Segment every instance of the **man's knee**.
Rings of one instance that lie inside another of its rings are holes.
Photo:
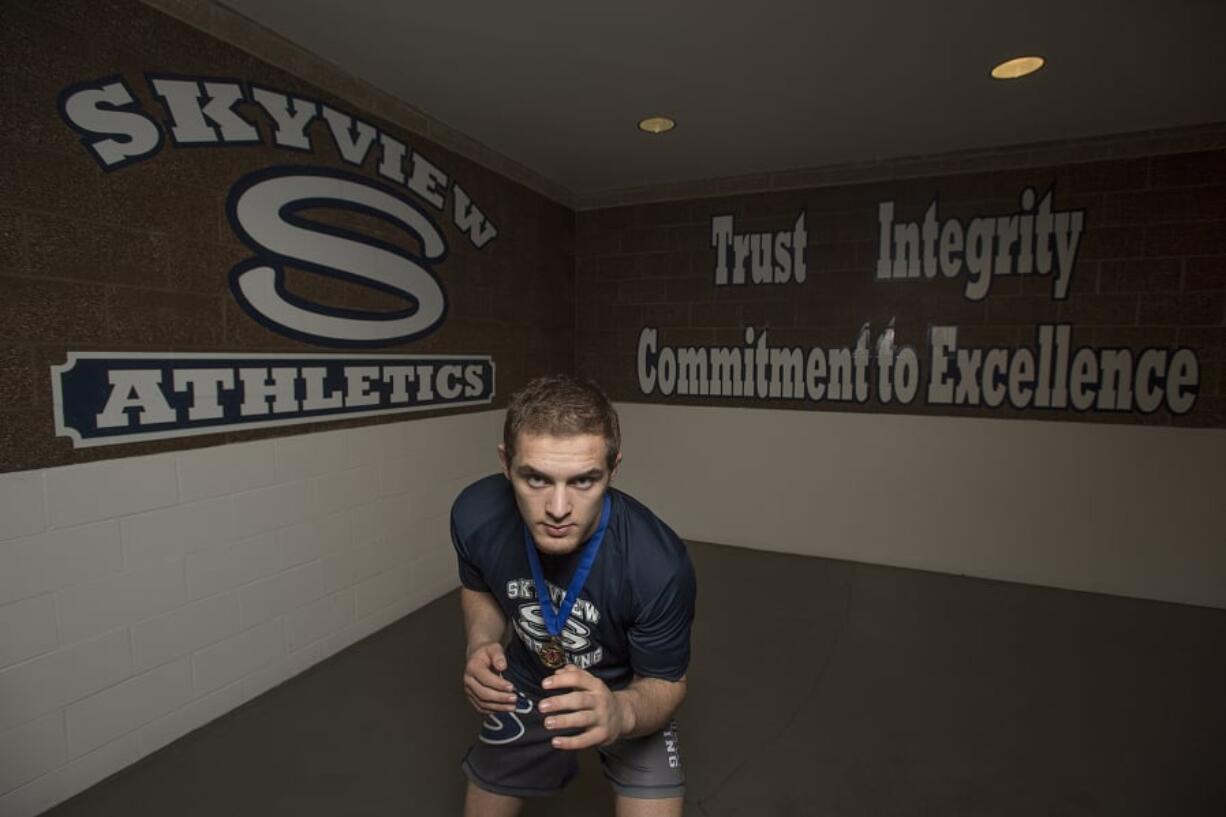
[[[618,794],[616,798],[615,817],[681,817],[683,810],[683,797],[650,799],[646,798],[636,798]]]
[[[464,817],[515,817],[522,807],[522,798],[494,793],[484,790],[469,780],[465,800]]]

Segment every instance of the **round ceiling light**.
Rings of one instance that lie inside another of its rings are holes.
[[[638,124],[639,129],[645,132],[655,134],[660,134],[671,130],[676,126],[676,122],[672,119],[667,117],[657,116],[643,119]]]
[[[992,77],[998,79],[1016,79],[1038,71],[1046,63],[1042,57],[1034,56],[1026,56],[1007,60],[994,67],[991,72]]]

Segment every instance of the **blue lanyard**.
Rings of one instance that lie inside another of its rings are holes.
[[[527,524],[523,526],[525,546],[532,570],[542,614],[548,632],[554,636],[560,635],[576,603],[593,565],[607,528],[611,510],[611,501],[607,491],[604,498],[600,521],[596,530],[586,544],[580,563],[573,576],[562,600],[561,609],[556,611],[544,577],[536,547]]]

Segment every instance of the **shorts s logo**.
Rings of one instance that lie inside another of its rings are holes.
[[[497,745],[512,743],[524,735],[526,730],[518,715],[532,713],[534,706],[533,702],[519,693],[515,711],[506,713],[491,713],[487,715],[478,738],[486,744]]]

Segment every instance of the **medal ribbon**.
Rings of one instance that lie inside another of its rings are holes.
[[[548,632],[553,636],[560,635],[577,601],[593,565],[607,528],[611,510],[611,501],[607,492],[603,500],[601,517],[597,528],[586,544],[579,564],[563,597],[560,610],[556,611],[543,572],[535,544],[528,526],[523,527],[525,545],[537,591],[538,598],[541,602],[541,612]]]

